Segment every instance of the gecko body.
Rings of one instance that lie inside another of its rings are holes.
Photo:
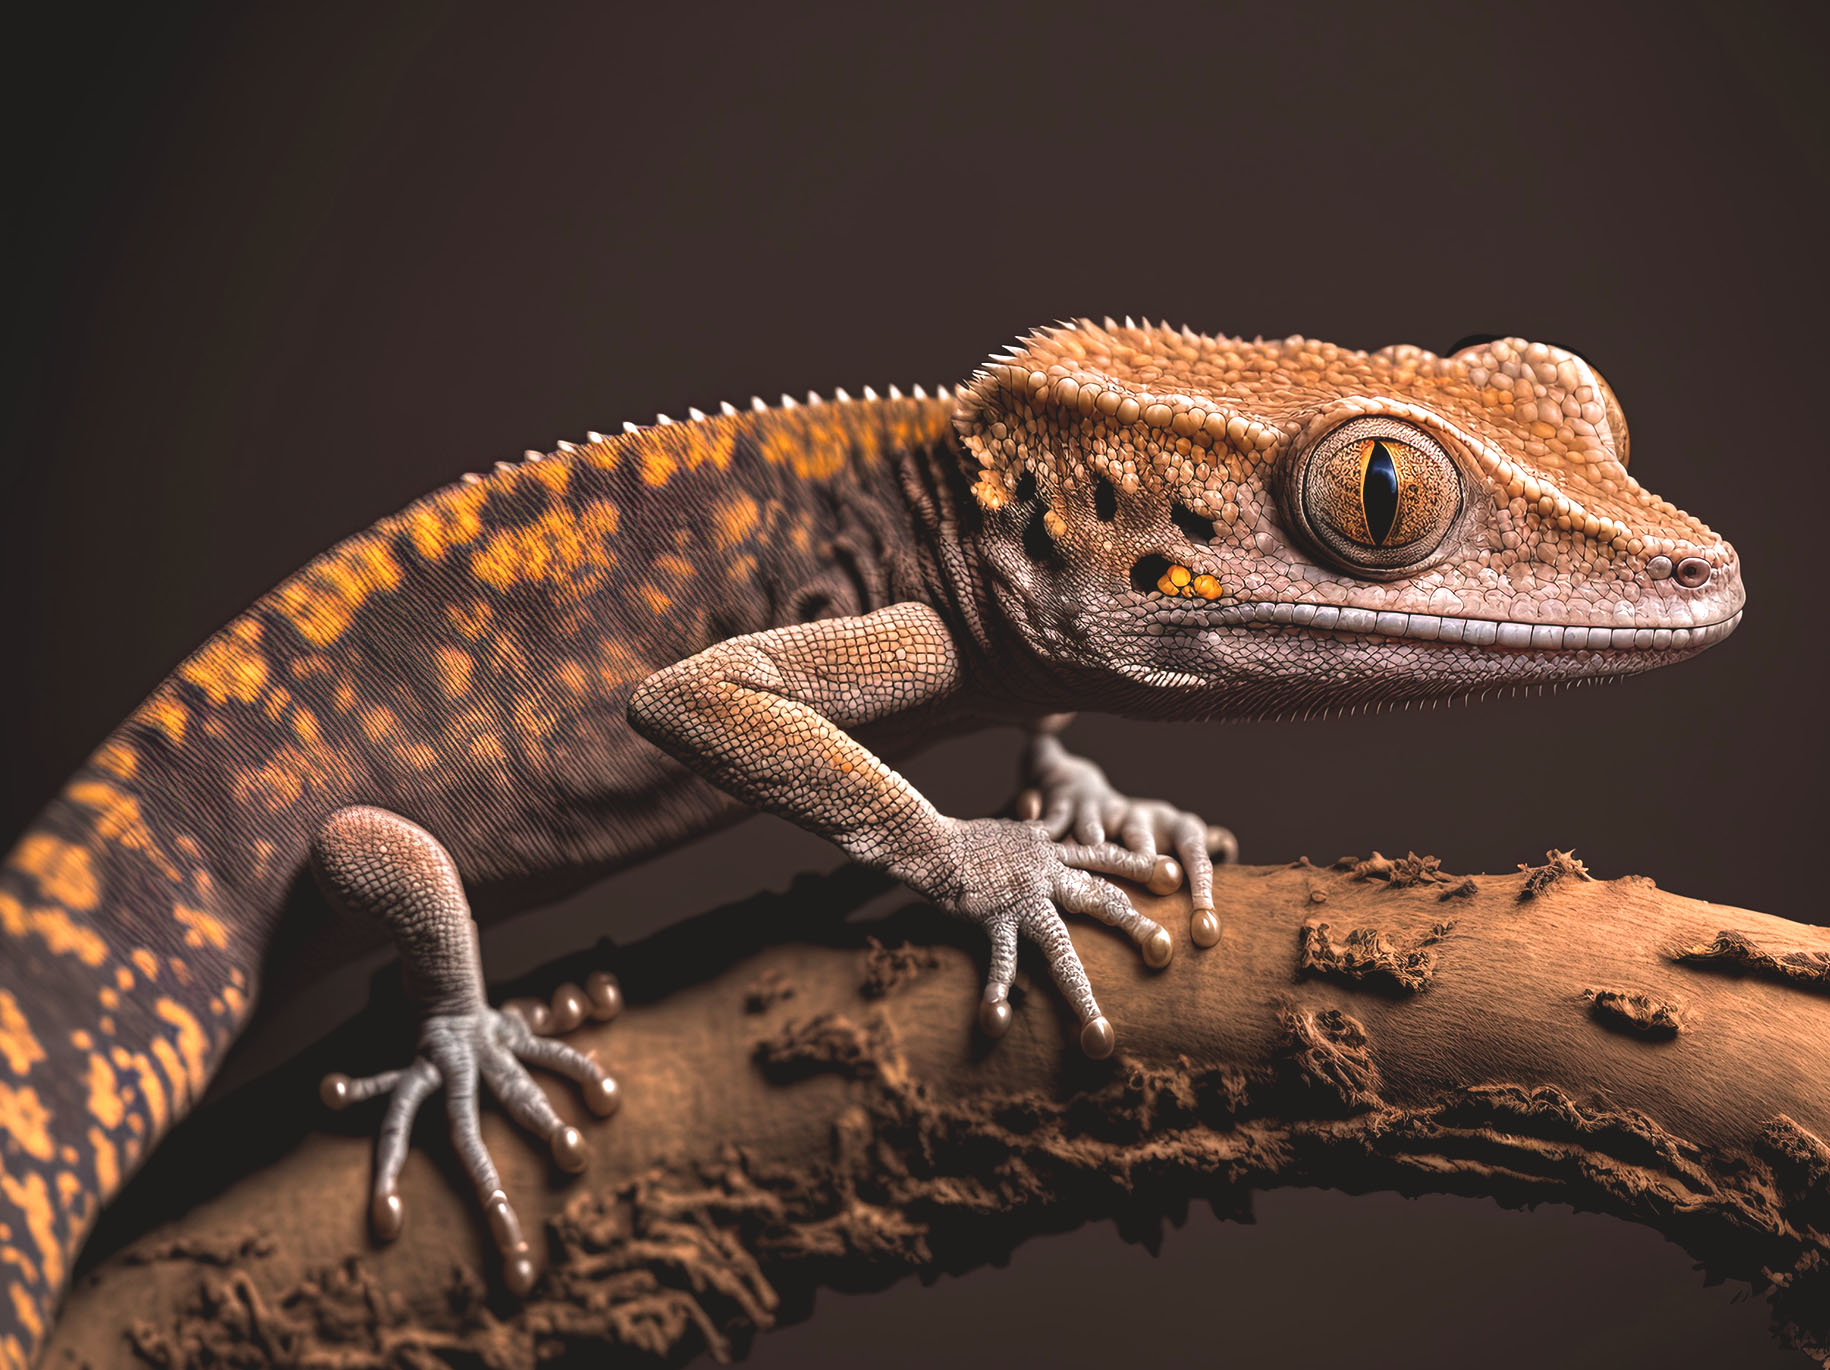
[[[569,1073],[606,1112],[615,1090],[599,1066],[484,999],[471,915],[526,906],[763,807],[799,823],[988,932],[992,956],[978,1020],[993,1036],[1007,1027],[1018,940],[1038,942],[1095,1056],[1115,1045],[1061,918],[1085,913],[1124,930],[1154,966],[1174,953],[1174,933],[1137,914],[1110,877],[1190,886],[1197,948],[1217,940],[1209,856],[1226,838],[1173,805],[1124,798],[1058,740],[1061,716],[1081,708],[1164,719],[1288,715],[1631,674],[1695,653],[1733,631],[1744,599],[1733,548],[1630,476],[1625,418],[1600,373],[1573,352],[1514,339],[1485,340],[1443,356],[1404,346],[1367,354],[1299,338],[1250,343],[1150,325],[1079,322],[1037,330],[951,391],[753,407],[587,439],[449,486],[341,543],[265,596],[182,663],[90,757],[0,866],[0,1368],[29,1364],[95,1214],[205,1086],[253,1008],[265,959],[311,879],[357,920],[332,925],[346,955],[363,935],[394,937],[423,1017],[419,1050],[387,1076],[327,1085],[333,1103],[387,1096],[371,1209],[379,1235],[400,1231],[397,1175],[414,1109],[440,1086],[452,1093],[454,1138],[517,1289],[536,1276],[473,1119],[479,1079],[565,1163],[579,1153],[523,1065]],[[1012,721],[1033,729],[1024,760],[1036,822],[940,815],[887,763],[939,735]]]

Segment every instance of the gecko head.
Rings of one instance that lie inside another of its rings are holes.
[[[1513,338],[1485,338],[1442,355],[1405,345],[1364,353],[1298,337],[1255,343],[1109,319],[1040,329],[977,372],[955,415],[980,516],[975,526],[989,607],[1057,679],[1072,680],[1079,705],[1163,717],[1297,712],[1619,677],[1685,658],[1722,639],[1739,623],[1744,597],[1735,550],[1702,523],[1644,488],[1628,471],[1629,436],[1618,398],[1595,367],[1570,349]]]

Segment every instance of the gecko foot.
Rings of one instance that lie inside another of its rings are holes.
[[[1083,844],[1055,842],[1041,823],[986,819],[952,820],[945,887],[917,886],[951,911],[983,927],[993,943],[990,966],[979,1010],[979,1026],[990,1037],[1002,1036],[1014,1017],[1007,995],[1015,976],[1020,938],[1027,937],[1041,948],[1056,983],[1081,1020],[1080,1045],[1095,1060],[1109,1056],[1117,1043],[1113,1027],[1101,1011],[1062,917],[1063,912],[1086,914],[1128,934],[1152,969],[1167,965],[1174,953],[1173,937],[1159,923],[1137,912],[1123,892],[1101,875],[1113,875],[1142,882],[1150,878],[1163,858],[1143,855],[1112,843]]]
[[[416,1111],[433,1091],[444,1085],[453,1144],[478,1193],[492,1236],[503,1258],[505,1284],[518,1295],[531,1289],[536,1272],[530,1250],[480,1133],[477,1084],[479,1076],[513,1119],[546,1140],[555,1164],[572,1174],[584,1170],[588,1153],[582,1133],[559,1117],[522,1062],[539,1065],[570,1077],[582,1087],[587,1106],[600,1117],[615,1112],[619,1102],[617,1085],[592,1058],[563,1043],[536,1034],[520,1011],[485,1009],[428,1015],[421,1023],[418,1055],[409,1067],[359,1079],[340,1074],[326,1076],[319,1089],[325,1105],[339,1109],[386,1093],[390,1098],[377,1141],[370,1209],[372,1227],[378,1239],[389,1242],[400,1234],[406,1214],[397,1187]],[[573,995],[586,999],[575,986],[565,986]]]
[[[1117,792],[1099,766],[1068,751],[1056,735],[1045,732],[1034,737],[1024,757],[1024,778],[1028,786],[1018,797],[1014,815],[1020,820],[1040,820],[1058,842],[1070,835],[1083,845],[1098,846],[1114,834],[1125,848],[1153,861],[1144,885],[1153,893],[1166,896],[1187,883],[1193,903],[1189,935],[1196,947],[1212,947],[1219,939],[1220,927],[1213,900],[1213,864],[1236,861],[1239,845],[1229,829],[1207,824],[1201,817],[1162,801],[1133,799]]]

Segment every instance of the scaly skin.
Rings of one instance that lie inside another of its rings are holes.
[[[1085,912],[1126,930],[1152,965],[1172,954],[1173,934],[1138,916],[1107,875],[1191,887],[1196,945],[1214,941],[1209,854],[1230,840],[1189,812],[1123,796],[1055,739],[1065,711],[1093,708],[1159,719],[1291,713],[1626,674],[1690,655],[1731,630],[1743,601],[1733,549],[1628,477],[1625,420],[1600,375],[1567,351],[1501,340],[1441,358],[1407,347],[1365,355],[1299,339],[1252,344],[1108,322],[1043,329],[981,371],[958,396],[848,400],[728,413],[593,440],[450,487],[344,542],[259,601],[178,668],[73,778],[0,868],[0,1281],[0,1368],[29,1361],[93,1215],[208,1080],[251,1008],[259,966],[278,938],[303,936],[280,916],[308,867],[353,919],[334,930],[340,952],[392,932],[426,1016],[418,1059],[383,1078],[328,1082],[334,1102],[391,1094],[372,1196],[378,1233],[400,1228],[392,1186],[413,1108],[442,1083],[459,1146],[518,1288],[535,1276],[473,1124],[479,1078],[564,1161],[579,1154],[519,1062],[556,1067],[613,1103],[604,1072],[483,1002],[469,914],[522,906],[762,807],[792,818],[988,931],[992,951],[981,1025],[1004,1029],[1019,937],[1038,940],[1096,1055],[1114,1045],[1060,915]],[[883,760],[950,731],[1025,721],[1028,822],[942,816]]]

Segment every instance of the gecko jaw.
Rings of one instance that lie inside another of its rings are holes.
[[[1386,611],[1285,602],[1246,602],[1187,610],[1184,615],[1169,614],[1170,623],[1195,627],[1294,627],[1318,633],[1445,643],[1500,650],[1544,652],[1583,650],[1642,651],[1693,650],[1711,646],[1727,637],[1741,621],[1743,610],[1709,623],[1687,627],[1659,628],[1636,626],[1562,625]]]

